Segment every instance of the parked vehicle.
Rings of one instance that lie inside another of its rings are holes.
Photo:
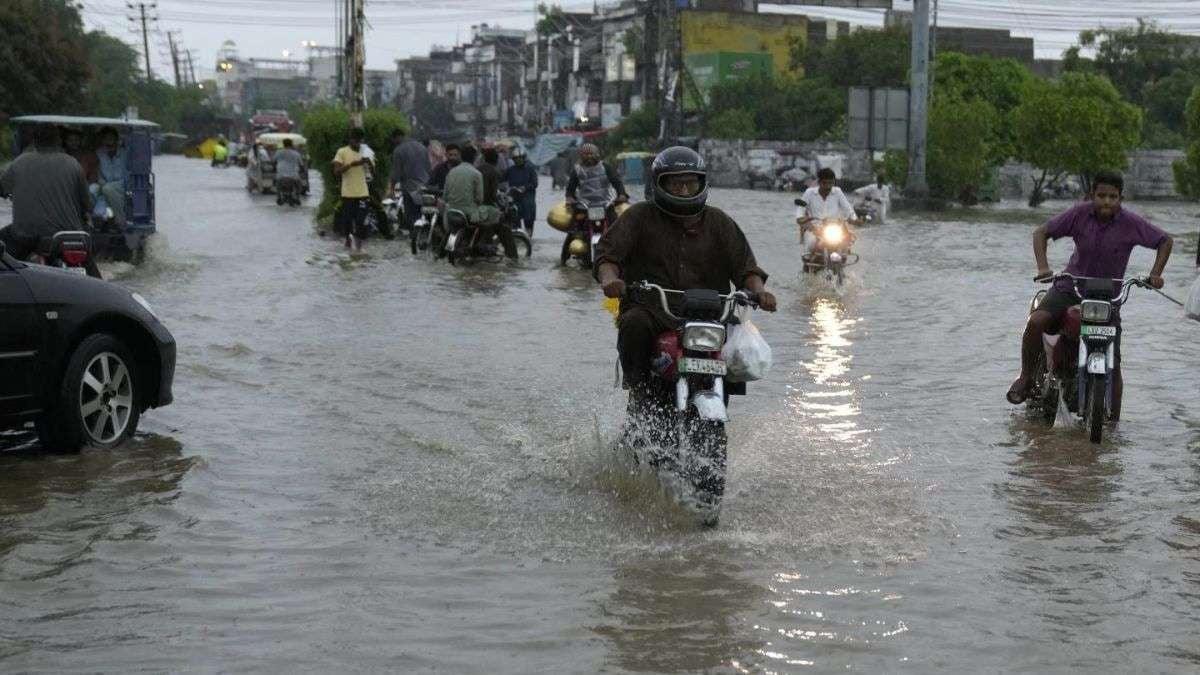
[[[687,497],[707,526],[716,525],[725,489],[727,446],[728,397],[732,394],[745,394],[745,384],[726,384],[726,364],[722,356],[728,327],[737,322],[735,311],[738,306],[757,307],[757,296],[744,291],[722,294],[709,289],[671,290],[652,283],[640,282],[631,285],[629,293],[657,293],[663,312],[678,325],[658,336],[656,344],[658,355],[652,375],[652,391],[659,417],[646,422],[653,432],[644,447],[650,454],[639,458],[687,483],[692,492]],[[680,300],[672,311],[669,294]]]
[[[1119,311],[1128,298],[1132,287],[1152,288],[1146,279],[1116,279],[1079,277],[1064,273],[1047,280],[1051,282],[1066,279],[1073,283],[1082,300],[1080,304],[1068,310],[1058,334],[1046,334],[1043,339],[1044,350],[1037,364],[1027,403],[1028,409],[1052,425],[1059,415],[1061,399],[1068,411],[1082,419],[1092,443],[1099,443],[1103,436],[1103,426],[1111,413],[1113,377],[1121,334]],[[1036,310],[1047,290],[1040,290],[1030,303],[1030,313]]]
[[[32,133],[35,126],[48,124],[82,132],[85,137],[84,147],[95,147],[101,128],[110,127],[117,131],[125,162],[124,207],[124,221],[118,221],[110,208],[105,215],[92,218],[91,229],[93,252],[97,257],[140,262],[144,259],[146,240],[156,232],[155,205],[155,181],[152,169],[154,136],[160,126],[150,121],[113,118],[34,115],[13,118],[9,120],[14,129],[13,148],[15,154],[22,152],[32,141]]]
[[[9,256],[0,242],[0,429],[18,429],[32,421],[44,448],[62,451],[75,451],[86,445],[111,449],[133,435],[145,410],[171,404],[176,352],[175,340],[142,297],[114,284],[48,267],[24,263]]]

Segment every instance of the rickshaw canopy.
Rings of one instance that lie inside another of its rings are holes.
[[[155,130],[159,128],[158,124],[147,120],[116,118],[94,117],[51,115],[32,115],[11,118],[9,122],[13,124],[48,125],[53,125],[74,127],[93,126],[100,127],[109,126],[117,128]]]

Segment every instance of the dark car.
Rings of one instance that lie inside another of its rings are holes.
[[[134,434],[142,411],[171,403],[176,354],[175,339],[156,317],[144,299],[115,284],[45,266],[22,263],[6,253],[0,241],[0,430],[19,428],[32,420],[44,448],[72,452],[86,445],[110,449]]]

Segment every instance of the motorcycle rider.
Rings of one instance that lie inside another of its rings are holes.
[[[601,161],[599,149],[591,143],[582,145],[579,152],[580,161],[571,172],[566,188],[566,201],[570,206],[580,201],[585,207],[606,206],[609,225],[616,221],[614,209],[609,205],[610,194],[615,191],[617,203],[630,200],[619,177],[610,165]]]
[[[462,161],[461,148],[456,144],[451,143],[444,146],[445,160],[434,168],[431,173],[428,185],[429,187],[440,191],[444,190],[446,178],[449,172]]]
[[[708,190],[706,165],[702,157],[692,149],[676,145],[661,152],[652,164],[653,200],[633,205],[610,227],[598,244],[595,275],[606,297],[621,299],[618,317],[618,346],[625,387],[630,389],[630,405],[636,409],[650,395],[648,386],[655,338],[674,326],[654,301],[626,296],[626,281],[646,281],[679,290],[706,288],[726,293],[731,285],[758,294],[761,309],[775,312],[777,299],[763,287],[768,276],[758,265],[747,239],[735,221],[719,209],[706,205]]]
[[[517,195],[516,201],[521,220],[528,235],[532,238],[533,229],[536,218],[536,192],[538,185],[538,175],[537,168],[528,163],[528,159],[525,151],[521,146],[515,146],[511,153],[513,164],[505,173],[504,180]]]
[[[821,221],[828,219],[841,219],[847,221],[847,233],[852,241],[856,237],[848,224],[857,223],[855,210],[842,190],[834,184],[837,180],[836,173],[830,168],[826,167],[818,171],[818,185],[807,189],[801,199],[807,204],[797,207],[796,222],[800,226],[803,254],[808,257],[813,254],[818,241],[816,230]]]
[[[871,203],[874,202],[876,206],[874,207],[878,223],[884,223],[890,202],[890,186],[886,184],[883,175],[878,174],[875,183],[866,185],[854,190],[854,194],[859,198],[867,209],[871,209]]]
[[[1033,236],[1033,251],[1038,270],[1035,280],[1042,281],[1052,276],[1047,257],[1047,240],[1071,237],[1076,246],[1066,269],[1067,273],[1078,276],[1119,279],[1124,277],[1132,249],[1137,246],[1155,249],[1157,254],[1148,279],[1151,286],[1160,290],[1164,283],[1162,276],[1173,246],[1172,237],[1142,217],[1122,207],[1123,177],[1117,172],[1100,172],[1093,179],[1091,200],[1074,206],[1035,230]],[[1082,302],[1072,281],[1063,279],[1057,282],[1029,317],[1022,341],[1021,371],[1005,396],[1011,404],[1020,404],[1027,399],[1033,376],[1032,370],[1043,347],[1043,335],[1048,332],[1057,333],[1069,308]],[[1114,421],[1119,418],[1123,385],[1120,364],[1120,350],[1118,341],[1112,387],[1111,415]]]
[[[85,217],[90,205],[89,189],[79,162],[61,149],[59,129],[52,125],[39,125],[34,131],[34,151],[21,153],[0,175],[0,193],[12,198],[13,224],[0,231],[9,254],[22,261],[38,251],[42,239],[49,238],[62,231],[79,231],[85,229]],[[89,256],[88,273],[93,276],[100,277],[94,261]]]
[[[511,228],[499,226],[501,214],[495,206],[485,204],[484,179],[480,171],[473,166],[476,150],[474,146],[468,146],[461,150],[461,161],[448,172],[445,181],[444,200],[447,208],[461,211],[467,218],[470,224],[478,227],[483,241],[493,232],[498,234],[504,248],[506,256],[511,260],[517,260],[517,251]]]
[[[398,128],[393,133],[393,142],[396,143],[392,156],[390,179],[393,193],[399,192],[403,203],[406,223],[406,228],[411,228],[420,215],[420,192],[430,180],[430,162],[428,149],[414,138],[405,139],[405,130]]]
[[[283,194],[285,186],[294,189],[296,196],[300,194],[301,171],[303,170],[303,157],[294,149],[292,139],[284,138],[283,147],[275,153],[276,179],[278,185],[276,203],[281,206],[283,202]]]
[[[499,160],[498,153],[495,148],[487,148],[482,151],[482,160],[477,167],[483,177],[484,185],[484,196],[483,205],[497,207],[497,195],[502,176],[497,164]]]

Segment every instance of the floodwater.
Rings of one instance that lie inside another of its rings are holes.
[[[5,671],[622,672],[1196,671],[1200,666],[1200,327],[1151,292],[1137,292],[1125,310],[1126,419],[1098,448],[1076,428],[1042,429],[1003,401],[1015,368],[1022,317],[1033,291],[1030,227],[1059,204],[1035,213],[965,212],[865,228],[857,248],[863,258],[841,291],[799,277],[790,194],[717,190],[711,199],[742,223],[780,300],[780,312],[754,318],[774,349],[774,371],[732,406],[729,488],[719,528],[703,530],[610,450],[624,408],[614,385],[615,333],[587,274],[556,267],[561,236],[539,224],[533,260],[520,268],[486,265],[464,270],[411,257],[400,242],[370,242],[367,259],[350,260],[336,242],[315,236],[309,209],[281,211],[269,197],[246,195],[239,172],[167,157],[158,166],[160,236],[145,266],[109,269],[152,302],[180,343],[175,404],[144,416],[140,436],[119,450],[50,457],[21,447],[0,454],[0,670]],[[1169,291],[1182,297],[1191,281],[1199,207],[1189,204],[1133,204],[1182,238],[1167,273]],[[1059,242],[1051,252],[1059,268],[1071,247]],[[1140,252],[1130,271],[1146,271],[1152,254]]]

